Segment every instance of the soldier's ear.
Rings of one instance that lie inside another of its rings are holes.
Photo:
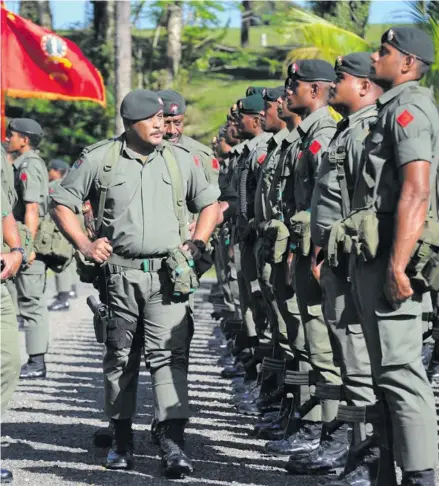
[[[359,93],[361,97],[363,97],[367,95],[370,91],[372,86],[371,81],[367,78],[360,78],[359,85]]]
[[[404,55],[403,58],[402,62],[401,69],[402,74],[405,74],[413,70],[417,71],[417,65],[415,56],[411,55]]]
[[[310,87],[311,95],[313,99],[317,98],[319,96],[321,89],[319,83],[312,83]]]

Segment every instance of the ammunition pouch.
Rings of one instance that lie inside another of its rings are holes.
[[[105,304],[101,304],[94,314],[93,321],[94,328],[96,340],[99,343],[107,343],[107,333],[109,316],[108,315],[108,308]]]
[[[287,250],[290,233],[288,229],[284,223],[278,220],[270,220],[267,224],[264,229],[264,237],[271,242],[271,251],[269,261],[271,263],[281,263],[285,254]]]
[[[173,286],[173,296],[185,296],[193,293],[200,287],[199,279],[195,267],[195,263],[190,252],[179,248],[177,248],[171,252],[165,262],[170,280]]]
[[[17,221],[17,224],[20,236],[21,241],[21,245],[25,252],[27,258],[28,260],[33,250],[33,242],[31,233],[24,223]],[[10,247],[3,241],[2,253],[10,253]]]
[[[74,255],[77,265],[77,273],[79,277],[81,282],[88,283],[94,283],[97,278],[99,274],[99,266],[95,263],[87,260],[81,252],[76,251]]]
[[[39,227],[34,243],[34,249],[37,255],[39,255],[53,271],[58,272],[62,271],[71,261],[73,257],[74,251],[73,247],[60,231],[51,217],[47,215],[41,220]]]
[[[406,271],[415,289],[420,292],[431,291],[439,291],[439,222],[430,218],[425,222],[423,231],[421,236],[416,244]]]
[[[304,256],[309,256],[311,249],[311,236],[310,223],[311,215],[309,211],[301,211],[296,214],[290,219],[290,230],[291,248],[294,253],[302,254]]]

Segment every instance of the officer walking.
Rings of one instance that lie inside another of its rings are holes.
[[[18,118],[11,121],[7,130],[7,152],[19,155],[13,163],[15,188],[18,196],[18,201],[13,210],[16,220],[25,224],[34,239],[37,233],[40,221],[48,213],[48,178],[46,166],[36,150],[43,136],[42,127],[35,120],[24,118]],[[44,295],[46,280],[46,265],[33,250],[28,261],[28,267],[17,274],[16,281],[19,311],[25,323],[26,339],[26,351],[29,356],[28,362],[24,364],[21,370],[20,378],[39,378],[47,376],[44,356],[48,349],[49,335],[48,318]]]
[[[126,131],[118,140],[101,142],[86,149],[52,196],[54,217],[63,232],[87,259],[100,265],[98,279],[102,301],[108,306],[106,352],[104,360],[105,410],[115,427],[115,441],[105,464],[108,469],[127,469],[133,467],[133,440],[132,421],[136,408],[137,385],[142,347],[145,351],[146,363],[151,373],[154,398],[157,439],[161,450],[164,473],[172,478],[192,473],[193,467],[184,452],[184,429],[189,416],[187,374],[188,360],[186,344],[190,338],[190,322],[192,318],[187,298],[173,295],[170,273],[165,261],[169,252],[186,260],[191,254],[197,264],[202,260],[205,246],[218,220],[219,214],[217,199],[220,191],[208,184],[202,170],[194,164],[191,154],[185,148],[163,142],[164,122],[163,105],[157,94],[147,90],[137,90],[128,94],[122,102],[120,111]],[[76,217],[86,200],[90,200],[94,214],[98,216],[97,239],[92,241],[84,234]],[[174,199],[184,199],[189,210],[199,215],[192,239],[186,240],[187,215],[177,214]],[[99,180],[106,173],[111,175],[105,197],[99,197]],[[191,276],[191,272],[185,270],[184,275]]]
[[[48,306],[48,311],[66,311],[70,309],[69,299],[77,297],[77,290],[76,283],[78,280],[76,269],[75,258],[71,262],[66,268],[60,272],[55,274],[55,281],[57,293],[55,296],[55,300]],[[49,162],[48,168],[49,170],[49,193],[54,192],[56,187],[59,185],[67,173],[70,167],[68,163],[60,159],[54,159]]]

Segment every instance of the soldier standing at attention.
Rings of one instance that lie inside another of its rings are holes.
[[[209,184],[187,149],[163,141],[164,126],[163,105],[156,93],[148,90],[137,90],[128,94],[122,102],[120,111],[126,131],[117,139],[104,141],[86,149],[52,196],[54,218],[62,231],[87,259],[98,264],[106,263],[99,271],[98,279],[102,301],[108,306],[106,353],[104,357],[105,410],[114,425],[115,439],[106,461],[107,469],[130,469],[133,465],[133,439],[132,420],[136,410],[137,387],[142,347],[145,351],[146,364],[151,373],[155,409],[156,433],[161,453],[164,472],[168,477],[180,477],[193,471],[192,463],[184,453],[184,429],[189,416],[187,373],[188,369],[187,343],[190,338],[192,317],[187,297],[174,296],[165,259],[178,248],[192,254],[196,265],[204,252],[206,244],[219,218],[218,198],[219,190]],[[83,201],[90,200],[93,211],[99,218],[100,180],[103,167],[112,172],[104,203],[102,223],[97,225],[97,239],[92,241],[84,234],[76,215],[82,211]],[[178,181],[187,207],[192,213],[199,213],[192,239],[183,241],[188,216],[177,217],[173,200]],[[110,159],[115,159],[112,168],[108,166]]]
[[[70,309],[69,298],[77,298],[77,292],[76,283],[78,279],[76,268],[75,259],[72,259],[71,263],[60,273],[55,273],[55,278],[57,294],[56,293],[55,299],[48,307],[48,311],[65,311]],[[49,194],[54,192],[56,187],[60,184],[67,173],[70,167],[68,163],[60,159],[54,159],[49,162]]]
[[[434,396],[421,360],[422,340],[422,295],[415,290],[406,272],[413,251],[422,232],[429,208],[431,198],[436,196],[435,185],[439,152],[439,115],[431,91],[418,83],[434,61],[434,49],[432,39],[421,30],[411,27],[396,27],[386,31],[382,36],[380,49],[372,55],[372,79],[384,89],[384,94],[377,100],[378,119],[365,144],[365,157],[353,196],[352,212],[356,214],[363,210],[368,222],[373,216],[378,220],[376,233],[366,231],[362,238],[361,250],[364,257],[351,256],[351,279],[370,359],[374,384],[389,408],[381,419],[392,426],[394,444],[387,444],[388,449],[395,451],[396,460],[403,470],[402,486],[434,486],[437,457],[437,428]],[[379,241],[375,256],[362,248],[372,248]]]
[[[7,151],[19,155],[13,163],[14,173],[14,184],[18,197],[18,201],[13,211],[16,220],[25,224],[29,230],[34,240],[41,220],[48,212],[48,176],[46,166],[36,150],[43,136],[42,127],[32,119],[22,118],[12,120],[8,127],[6,140],[7,144]],[[27,268],[19,272],[16,278],[16,284],[19,310],[25,324],[26,338],[26,351],[29,356],[28,362],[24,364],[21,370],[20,378],[39,378],[47,376],[44,356],[48,349],[49,335],[48,318],[44,295],[46,280],[46,265],[33,250],[30,256]]]

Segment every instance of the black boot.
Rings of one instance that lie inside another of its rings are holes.
[[[46,378],[46,368],[44,358],[44,354],[40,354],[38,355],[30,355],[27,363],[22,366],[19,378],[23,379]]]
[[[77,288],[76,284],[72,284],[71,289],[68,293],[68,297],[72,299],[76,299],[78,296],[77,292]]]
[[[326,424],[323,428],[321,440],[319,447],[309,455],[298,459],[292,455],[285,468],[289,473],[296,474],[324,474],[335,473],[339,474],[344,468],[347,462],[349,448],[349,444],[347,434],[347,425],[337,424],[337,430],[329,432]],[[330,424],[329,427],[335,428],[335,424]]]
[[[101,427],[94,433],[93,438],[93,443],[95,447],[99,448],[106,449],[111,447],[114,440],[115,429],[114,428],[114,421],[110,420],[107,427]]]
[[[13,476],[12,472],[6,469],[1,469],[1,477],[0,475],[1,480],[0,483],[3,484],[7,484],[12,482],[13,480]]]
[[[429,470],[419,471],[407,472],[403,473],[403,477],[402,481],[401,486],[435,486],[435,473],[433,469],[427,469]]]
[[[184,452],[184,430],[186,419],[175,419],[157,423],[157,435],[162,458],[162,468],[165,476],[169,478],[178,479],[193,473],[193,467],[189,459]]]
[[[296,457],[308,455],[319,447],[321,432],[321,423],[304,422],[298,431],[286,439],[269,442],[265,445],[265,452],[269,454],[282,455],[289,455],[287,456],[295,455]]]
[[[48,310],[51,311],[67,311],[70,309],[69,296],[69,292],[60,292],[55,298],[54,302],[48,306]]]
[[[134,446],[133,441],[133,436],[132,423],[131,419],[124,419],[122,420],[112,420],[114,427],[114,439],[112,447],[107,456],[106,464],[104,465],[107,469],[118,470],[123,470],[132,469],[134,464],[133,453]]]

